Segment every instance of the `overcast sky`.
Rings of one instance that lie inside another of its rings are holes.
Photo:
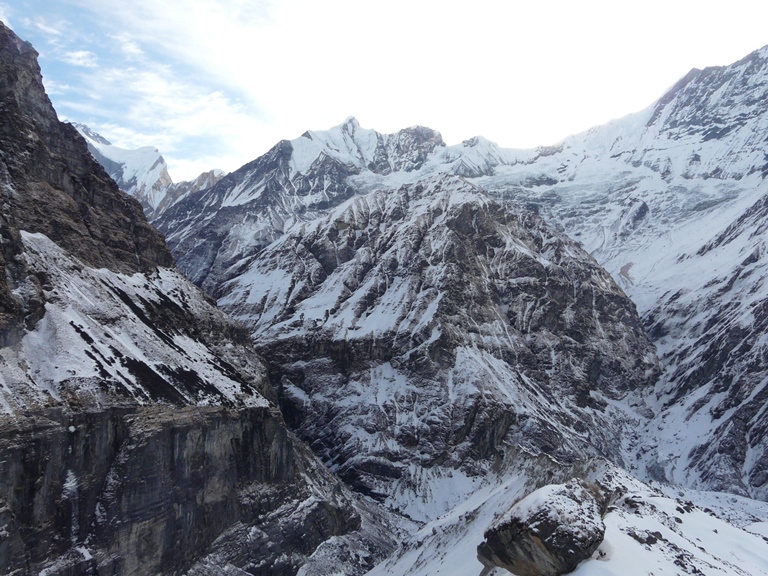
[[[389,133],[418,123],[439,130],[449,145],[480,134],[506,147],[523,148],[553,144],[571,134],[647,107],[691,68],[729,64],[768,43],[768,2],[753,0],[708,1],[474,0],[463,2],[423,0],[130,0],[0,0],[0,18],[37,49],[47,91],[61,118],[86,123],[118,146],[131,148],[148,145],[159,147],[176,182],[215,167],[230,171],[264,153],[281,138],[295,138],[308,129],[325,130],[355,115],[363,127]]]

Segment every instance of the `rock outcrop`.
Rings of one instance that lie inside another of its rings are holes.
[[[478,548],[478,559],[488,568],[501,567],[518,576],[559,576],[573,571],[579,563],[591,557],[603,540],[606,530],[601,517],[605,507],[605,498],[599,487],[574,479],[563,485],[549,485],[532,493],[513,506],[500,520],[484,533],[485,540]]]

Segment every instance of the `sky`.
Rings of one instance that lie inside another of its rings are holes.
[[[188,180],[213,167],[231,171],[264,153],[280,140],[298,137],[306,130],[325,130],[354,115],[363,127],[389,133],[418,124],[439,130],[449,146],[479,134],[511,149],[554,144],[570,135],[648,107],[691,68],[730,64],[768,43],[768,2],[753,0],[708,1],[493,0],[278,0],[0,0],[0,19],[37,49],[46,89],[61,119],[84,123],[122,148],[157,147],[166,159],[173,181]]]

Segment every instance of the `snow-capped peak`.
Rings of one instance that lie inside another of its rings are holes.
[[[164,159],[157,148],[149,146],[142,147],[132,150],[125,149],[114,145],[84,124],[73,124],[85,139],[93,156],[103,165],[113,179],[117,182],[121,189],[135,197],[140,201],[147,211],[154,211],[162,200],[168,187],[173,184]]]
[[[71,124],[84,136],[89,143],[98,144],[108,146],[113,145],[105,138],[91,129],[90,127],[84,124],[75,122]]]

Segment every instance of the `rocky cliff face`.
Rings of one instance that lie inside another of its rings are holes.
[[[377,532],[364,507],[287,431],[261,361],[248,344],[248,337],[172,266],[172,258],[161,236],[144,220],[139,203],[122,193],[95,160],[74,128],[59,122],[43,90],[34,50],[0,23],[0,174],[2,253],[0,360],[0,572],[11,574],[91,574],[204,573],[214,557],[216,567],[265,574],[294,575],[320,544],[337,535],[346,538],[368,560],[351,563],[350,573],[359,573],[392,547],[391,535]]]
[[[186,407],[173,410],[158,406],[72,412],[62,410],[21,414],[14,420],[1,422],[0,454],[4,462],[0,484],[4,538],[0,547],[0,568],[5,574],[118,574],[183,573],[196,560],[202,560],[218,537],[217,549],[229,544],[228,554],[219,559],[253,573],[293,574],[319,544],[331,536],[359,530],[362,518],[343,493],[334,492],[339,483],[304,455],[298,454],[277,410],[267,408]],[[252,535],[247,539],[227,534],[235,527]]]
[[[567,460],[597,452],[621,461],[621,442],[627,423],[649,416],[643,397],[655,381],[657,362],[630,301],[586,253],[550,228],[530,211],[501,206],[478,188],[459,178],[448,177],[354,198],[322,218],[298,227],[265,249],[249,268],[223,287],[220,305],[251,328],[258,350],[271,361],[271,376],[281,389],[281,404],[290,424],[348,484],[424,520],[441,508],[424,489],[422,475],[477,477],[499,465],[509,444],[517,444]]]
[[[3,227],[12,236],[12,230],[23,229],[32,233],[43,233],[89,265],[128,272],[143,271],[173,264],[163,239],[141,216],[141,210],[137,203],[120,192],[98,163],[90,155],[85,144],[73,127],[59,123],[43,88],[35,51],[5,28],[3,33],[1,74],[3,81],[0,91],[4,121],[0,130],[2,153],[0,176],[4,202]]]

